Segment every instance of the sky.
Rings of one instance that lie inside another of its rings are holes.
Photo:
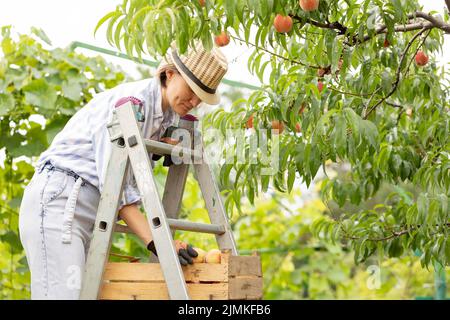
[[[0,26],[9,24],[13,25],[16,31],[23,33],[29,33],[31,26],[42,28],[52,41],[53,45],[57,47],[63,47],[68,45],[73,41],[78,41],[117,51],[106,42],[105,27],[100,28],[94,38],[93,31],[98,21],[107,13],[115,9],[116,5],[122,2],[121,0],[100,1],[86,0],[69,1],[41,0],[16,0],[12,1],[0,0]],[[258,85],[259,81],[247,71],[247,61],[252,49],[238,45],[232,42],[222,49],[229,60],[229,69],[225,78]],[[445,5],[443,0],[421,0],[425,11],[435,10],[442,12]],[[126,60],[105,55],[107,60],[121,65],[132,74],[135,70],[134,63]],[[445,40],[445,48],[446,56],[441,58],[441,63],[450,63],[450,35],[446,35]],[[83,49],[76,49],[87,55],[97,55],[98,53]]]

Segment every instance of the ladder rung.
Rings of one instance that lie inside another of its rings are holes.
[[[225,229],[222,225],[212,224],[199,223],[183,220],[177,219],[173,219],[167,218],[169,224],[172,229],[188,231],[207,233],[218,234],[223,234],[225,233]]]
[[[194,159],[202,159],[202,153],[198,151],[187,148],[177,145],[173,145],[153,140],[148,139],[144,139],[145,144],[148,152],[160,155],[168,155],[175,154],[181,157],[180,151],[184,155],[191,157],[194,157]]]
[[[172,219],[168,218],[167,220],[169,224],[170,228],[177,230],[191,231],[196,232],[216,234],[225,234],[225,229],[223,226],[215,224],[209,224],[192,222],[184,220],[176,219]],[[117,224],[116,223],[114,232],[127,233],[133,233],[129,227],[125,225]]]

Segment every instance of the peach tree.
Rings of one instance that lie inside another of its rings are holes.
[[[414,193],[395,191],[387,199],[370,208],[317,220],[315,224],[316,235],[334,242],[344,243],[353,247],[356,261],[363,261],[375,253],[396,258],[406,252],[420,253],[423,266],[437,261],[446,266],[450,263],[449,211],[450,181],[449,106],[449,79],[445,69],[437,66],[435,57],[441,53],[445,34],[450,34],[449,14],[450,0],[443,1],[444,15],[424,12],[417,0],[220,0],[192,1],[170,0],[125,0],[100,20],[98,26],[107,25],[106,35],[109,42],[135,56],[146,54],[157,57],[164,55],[174,40],[182,53],[198,39],[209,49],[214,45],[227,45],[230,40],[254,48],[248,62],[248,69],[260,79],[262,86],[244,100],[235,101],[230,111],[216,110],[205,119],[215,128],[228,129],[251,128],[254,132],[276,126],[279,135],[269,134],[269,139],[279,138],[279,169],[275,175],[262,175],[262,163],[241,163],[237,161],[223,164],[220,177],[223,187],[228,190],[227,204],[233,202],[239,208],[240,197],[245,196],[252,202],[255,196],[268,190],[269,185],[283,192],[290,192],[297,177],[309,186],[322,167],[325,174],[331,165],[346,165],[349,169],[334,177],[327,177],[322,184],[322,198],[325,202],[333,200],[341,206],[350,203],[356,205],[375,196],[382,185],[412,184],[418,192]]]

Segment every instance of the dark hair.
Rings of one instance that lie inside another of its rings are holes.
[[[162,86],[165,87],[166,87],[166,83],[167,77],[166,73],[169,69],[166,69],[159,73],[159,78]],[[177,72],[179,71],[174,68],[170,68],[170,70],[172,70],[177,73],[179,73]]]

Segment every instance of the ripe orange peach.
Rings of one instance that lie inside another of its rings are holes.
[[[295,129],[297,133],[298,131],[298,133],[301,132],[301,127],[300,123],[296,123]]]
[[[254,119],[253,113],[246,122],[246,128],[248,129],[253,128],[253,117]]]
[[[322,92],[324,88],[324,84],[320,81],[318,81],[317,87],[320,93]]]
[[[206,3],[206,0],[199,0],[199,2],[200,6],[204,7]]]
[[[284,130],[284,123],[278,120],[272,120],[271,122],[271,126],[274,131],[275,129],[275,133],[277,133],[281,134]]]
[[[313,11],[318,9],[319,5],[319,0],[299,0],[300,7],[305,11],[308,12]]]
[[[427,55],[421,50],[416,54],[415,58],[416,64],[419,66],[424,66],[428,63],[429,59]]]
[[[217,46],[222,47],[228,45],[230,41],[230,38],[226,31],[222,31],[220,34],[215,36],[215,42]]]
[[[194,258],[193,257],[193,262],[196,263],[205,263],[206,251],[202,250],[204,249],[194,247],[193,249],[198,253],[198,256]]]
[[[287,33],[292,29],[293,23],[292,18],[288,16],[284,16],[280,14],[277,14],[274,20],[274,22],[273,24],[277,32],[282,33]]]
[[[217,249],[212,249],[206,253],[205,260],[206,263],[220,263],[221,261],[221,251]]]

